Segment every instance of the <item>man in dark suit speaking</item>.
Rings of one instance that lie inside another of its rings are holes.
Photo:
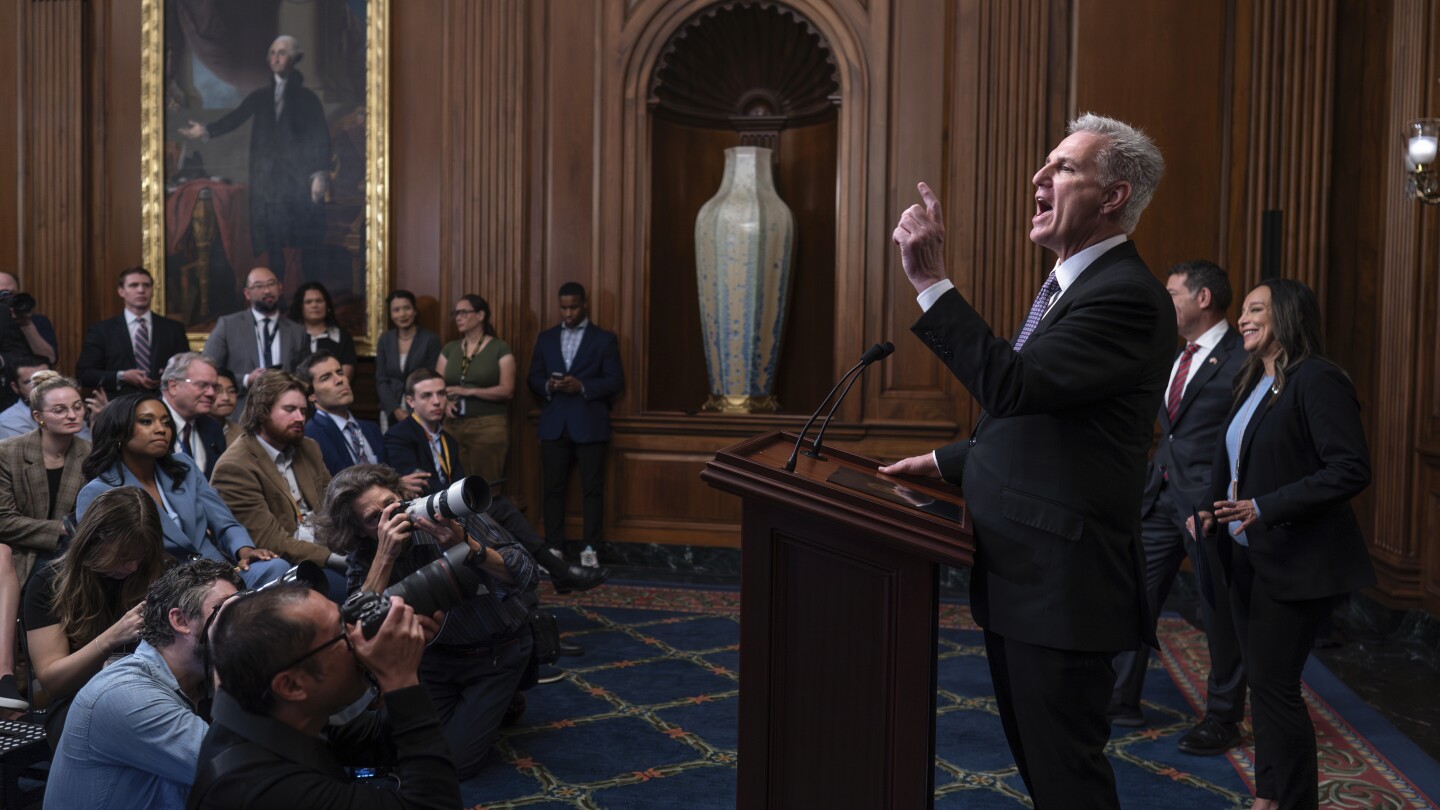
[[[153,280],[149,272],[141,267],[132,267],[120,272],[116,291],[124,303],[123,314],[96,323],[87,330],[76,366],[78,380],[82,386],[93,388],[102,387],[111,395],[158,389],[162,372],[171,358],[189,349],[183,324],[151,312]]]
[[[1111,660],[1118,651],[1136,648],[1148,631],[1141,572],[1139,508],[1154,416],[1160,404],[1176,342],[1175,314],[1168,295],[1127,239],[1163,174],[1163,158],[1149,137],[1118,121],[1086,114],[1070,123],[1070,135],[1054,148],[1034,177],[1036,207],[1029,238],[1058,256],[1014,342],[1000,339],[946,278],[943,248],[945,229],[939,200],[923,182],[919,187],[923,203],[906,209],[893,233],[905,271],[925,312],[913,328],[985,409],[970,439],[881,468],[881,472],[938,476],[963,486],[974,527],[976,561],[971,580],[972,610],[982,628],[1002,726],[1036,810],[1119,808],[1113,773],[1102,752],[1111,732],[1105,713],[1115,678]]]
[[[1219,755],[1240,742],[1246,687],[1237,637],[1221,575],[1221,565],[1213,543],[1197,544],[1184,526],[1191,514],[1207,508],[1214,452],[1234,398],[1232,381],[1248,357],[1239,334],[1225,319],[1233,294],[1225,271],[1209,261],[1191,261],[1172,266],[1166,285],[1175,308],[1179,335],[1187,342],[1174,359],[1166,396],[1158,414],[1160,438],[1149,470],[1141,508],[1141,535],[1146,564],[1145,586],[1153,621],[1165,599],[1183,560],[1189,555],[1199,588],[1210,588],[1200,601],[1200,617],[1207,636],[1210,661],[1205,718],[1177,741],[1181,752],[1198,755]],[[1149,658],[1148,645],[1136,652],[1126,651],[1116,658],[1117,681],[1108,712],[1114,725],[1136,727],[1145,725],[1140,700]]]

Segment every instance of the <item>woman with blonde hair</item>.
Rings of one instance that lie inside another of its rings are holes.
[[[31,666],[51,706],[46,721],[52,744],[56,743],[70,699],[96,674],[110,657],[128,652],[138,639],[145,592],[167,565],[158,507],[148,494],[133,486],[110,489],[96,497],[62,556],[38,569],[25,591],[24,623]]]

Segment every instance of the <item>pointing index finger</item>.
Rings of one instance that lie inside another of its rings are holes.
[[[924,203],[928,214],[931,219],[937,222],[943,222],[943,216],[940,202],[938,198],[926,183],[920,182],[917,187]]]

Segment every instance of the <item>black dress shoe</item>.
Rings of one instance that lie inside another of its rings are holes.
[[[1242,737],[1238,724],[1223,722],[1208,715],[1181,737],[1177,744],[1180,751],[1191,755],[1208,756],[1219,755],[1240,744]]]
[[[1143,727],[1147,724],[1141,709],[1123,706],[1117,703],[1111,703],[1107,708],[1107,720],[1114,726],[1130,728],[1138,728]]]
[[[557,650],[558,654],[562,656],[580,656],[584,655],[584,649],[580,644],[561,638],[558,645]]]
[[[565,594],[574,591],[586,591],[598,586],[610,577],[611,571],[607,568],[589,568],[569,563],[555,548],[543,547],[532,554],[536,561],[547,571],[558,593]]]

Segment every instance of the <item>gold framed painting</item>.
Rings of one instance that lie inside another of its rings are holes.
[[[246,308],[245,278],[254,267],[269,267],[281,281],[283,311],[287,311],[301,285],[319,281],[331,295],[334,319],[354,337],[358,352],[369,355],[386,325],[388,196],[388,0],[142,0],[142,176],[143,262],[155,279],[154,309],[185,324],[192,344],[198,348],[220,316]]]

